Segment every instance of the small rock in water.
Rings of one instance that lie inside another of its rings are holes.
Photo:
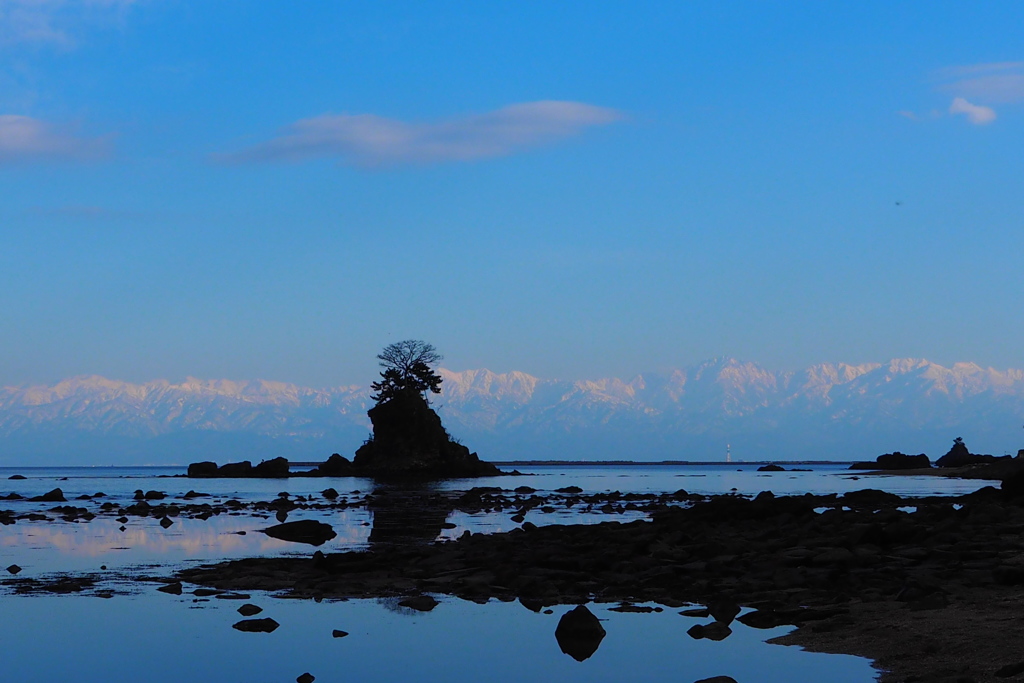
[[[332,631],[332,636],[335,638],[342,638],[348,636],[349,634],[348,632],[341,630],[336,629]]]
[[[253,616],[263,611],[262,608],[254,604],[248,603],[240,606],[236,611],[243,616],[248,617]]]
[[[271,618],[264,618],[262,619],[246,619],[233,624],[234,629],[245,632],[259,632],[268,633],[272,632],[278,628],[280,624]]]
[[[174,595],[181,595],[183,591],[183,587],[181,582],[174,582],[169,584],[164,585],[157,588],[158,591]]]
[[[727,625],[738,615],[741,609],[738,605],[733,602],[724,601],[708,604],[708,610],[710,615],[716,622],[720,622]]]
[[[318,546],[336,537],[336,533],[330,525],[313,520],[303,520],[280,524],[261,531],[271,537],[286,541],[305,543]]]
[[[398,603],[399,605],[423,612],[430,611],[438,604],[438,601],[429,595],[419,595],[402,600]]]
[[[308,672],[305,672],[296,678],[297,683],[312,683],[316,679],[313,675]]]
[[[714,676],[714,677],[698,680],[693,683],[737,683],[737,681],[731,677],[727,676]]]
[[[123,525],[119,527],[119,531],[124,532],[126,529],[127,528]]]
[[[55,488],[45,494],[31,498],[30,502],[66,502],[66,501],[61,488]]]
[[[10,574],[15,575],[21,572],[22,568],[16,564],[12,564],[6,568]]]
[[[732,632],[728,625],[720,622],[714,622],[704,625],[696,625],[690,628],[686,633],[695,639],[707,639],[715,641],[720,641],[731,635]]]
[[[24,480],[27,478],[24,476],[19,474],[15,474],[7,478],[10,480]]]
[[[606,633],[597,617],[584,605],[579,605],[561,617],[555,632],[556,639],[562,652],[581,662],[587,659],[595,653]]]
[[[276,512],[275,516],[277,520],[282,523],[286,521],[288,517],[288,513],[285,509],[280,509]]]
[[[159,523],[165,529],[173,525],[173,521],[168,518],[169,517],[164,516]]]
[[[324,498],[331,500],[336,499],[339,495],[336,489],[332,488],[328,488],[323,490],[321,494]]]

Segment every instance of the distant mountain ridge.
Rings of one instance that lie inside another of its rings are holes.
[[[720,357],[686,369],[585,381],[544,380],[522,372],[494,373],[488,370],[441,371],[443,393],[433,400],[450,432],[487,459],[544,459],[723,460],[727,443],[736,459],[864,459],[893,449],[942,455],[954,436],[962,436],[974,450],[1002,454],[1024,446],[1024,370],[997,370],[960,362],[949,368],[921,359],[895,359],[883,364],[819,364],[798,372],[774,372],[749,362]],[[349,386],[315,389],[282,382],[189,379],[176,385],[163,380],[134,384],[95,376],[70,378],[54,384],[0,388],[0,464],[89,464],[182,463],[197,459],[258,459],[277,455],[306,460],[321,459],[333,452],[352,453],[370,432],[366,411],[372,404],[369,387]]]

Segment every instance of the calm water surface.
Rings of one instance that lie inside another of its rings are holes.
[[[10,645],[4,659],[5,676],[22,681],[291,681],[307,670],[319,681],[470,681],[689,681],[727,673],[741,683],[768,681],[864,683],[875,679],[868,662],[859,658],[807,653],[794,648],[769,645],[763,641],[786,630],[756,631],[735,623],[733,635],[721,642],[691,640],[685,630],[699,621],[678,615],[676,610],[648,614],[610,613],[605,605],[591,605],[609,633],[593,657],[580,663],[560,652],[553,634],[563,606],[550,615],[532,613],[517,603],[476,604],[448,597],[431,613],[417,613],[384,601],[362,600],[317,603],[254,594],[251,598],[282,626],[272,634],[241,633],[231,628],[239,603],[162,595],[152,584],[130,582],[128,592],[109,599],[77,595],[33,597],[0,594],[0,636]],[[277,541],[257,532],[277,521],[247,511],[200,520],[180,517],[166,530],[155,519],[131,517],[124,526],[107,516],[87,522],[27,522],[0,527],[0,568],[15,563],[24,568],[20,576],[46,576],[55,572],[108,572],[113,576],[170,573],[183,565],[249,556],[310,555],[311,547]],[[527,476],[448,481],[436,489],[456,493],[474,486],[530,486],[543,493],[574,485],[589,493],[651,493],[670,492],[755,494],[766,489],[778,494],[827,493],[873,488],[905,495],[960,495],[992,483],[929,477],[869,477],[847,471],[845,465],[800,465],[810,472],[759,473],[753,465],[518,467]],[[105,501],[128,502],[136,489],[164,491],[170,502],[192,489],[212,494],[206,501],[268,501],[284,490],[293,496],[315,495],[330,485],[353,506],[345,510],[295,511],[288,519],[316,518],[331,523],[339,535],[322,548],[324,552],[367,548],[375,515],[365,504],[367,494],[385,494],[366,479],[196,480],[172,477],[184,468],[0,468],[0,496],[14,491],[28,498],[59,486],[71,504],[91,508]],[[438,538],[454,538],[467,530],[486,533],[516,528],[509,511],[472,514],[453,510]],[[537,524],[586,523],[644,518],[638,510],[608,515],[577,506],[546,514],[534,509],[526,517]],[[55,504],[0,500],[0,509],[45,512]],[[77,502],[75,496],[105,492],[106,498]],[[332,628],[351,632],[348,638],[333,639]],[[26,480],[7,479],[20,473]]]

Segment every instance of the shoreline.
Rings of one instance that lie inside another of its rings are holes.
[[[792,623],[797,630],[772,642],[871,658],[879,669],[882,683],[905,681],[997,681],[996,670],[1019,663],[1018,645],[1024,632],[1016,607],[1024,596],[1024,508],[992,489],[956,498],[906,498],[871,490],[843,495],[775,497],[763,494],[752,500],[726,495],[706,498],[687,508],[668,508],[655,512],[652,521],[536,527],[528,523],[511,532],[488,535],[467,535],[456,541],[297,558],[236,560],[182,570],[169,579],[227,591],[268,590],[289,597],[332,599],[445,594],[475,601],[518,600],[530,609],[590,602],[655,602],[672,608],[689,604],[747,606],[756,610],[739,618],[745,624],[759,629]],[[898,508],[916,505],[913,513]]]

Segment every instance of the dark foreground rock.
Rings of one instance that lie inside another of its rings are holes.
[[[791,624],[800,627],[783,640],[811,648],[873,657],[884,670],[881,681],[903,681],[909,676],[938,682],[968,677],[980,683],[995,680],[995,670],[1019,661],[1012,656],[1024,635],[1018,607],[1024,600],[1024,499],[990,487],[963,497],[903,499],[883,492],[861,491],[845,495],[776,497],[764,492],[752,500],[723,495],[689,507],[656,510],[651,521],[572,526],[525,527],[505,534],[465,536],[460,541],[295,558],[246,559],[180,571],[178,579],[226,590],[270,590],[303,597],[370,597],[442,592],[475,601],[519,599],[528,608],[596,601],[639,603],[653,601],[674,608],[690,603],[706,604],[718,624],[740,604],[753,607],[758,615],[739,619],[757,628]],[[916,513],[898,509],[915,505]]]
[[[261,531],[269,536],[284,541],[303,543],[318,546],[338,536],[331,525],[313,520],[300,520],[302,521],[289,522],[273,526]]]

